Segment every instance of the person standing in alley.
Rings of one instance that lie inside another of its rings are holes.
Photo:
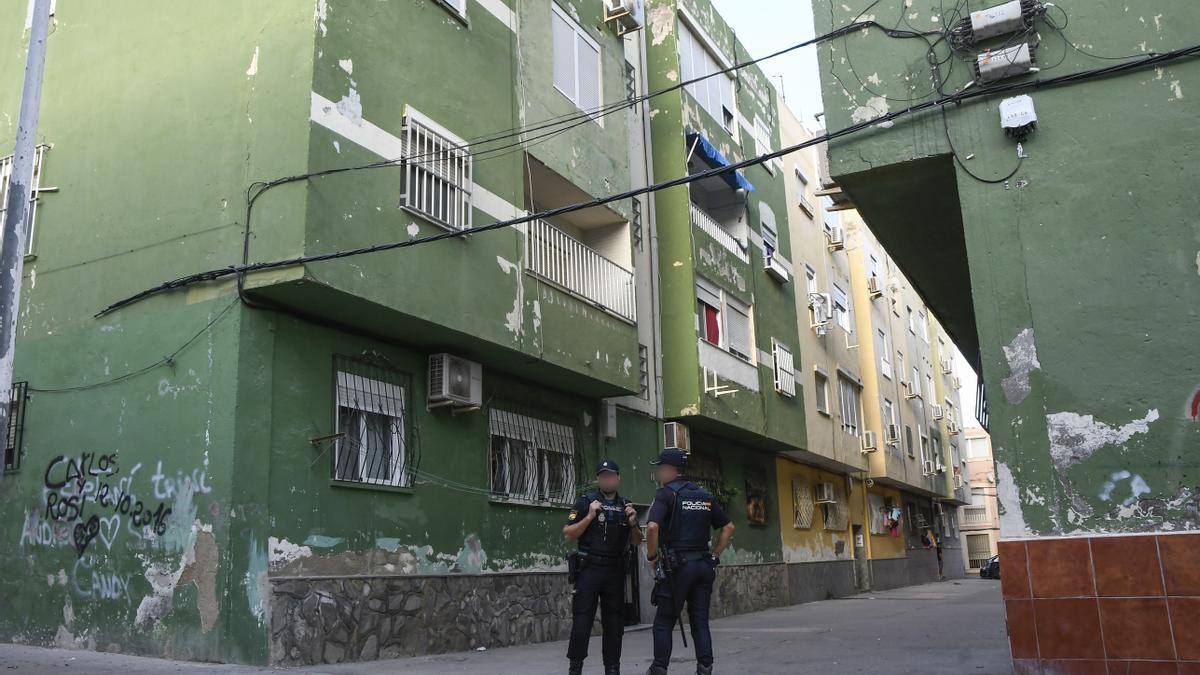
[[[720,505],[709,492],[683,477],[688,463],[686,454],[679,450],[664,450],[657,461],[657,478],[662,487],[658,490],[648,515],[647,534],[647,560],[655,569],[656,584],[654,594],[657,610],[653,625],[654,659],[647,675],[666,675],[672,651],[672,631],[686,602],[696,657],[698,675],[712,674],[713,652],[709,623],[709,607],[720,554],[730,545],[735,527]],[[720,530],[716,545],[710,549],[711,530]]]
[[[619,495],[620,473],[616,461],[604,460],[596,467],[598,489],[579,498],[568,516],[568,522],[562,530],[566,541],[578,541],[578,551],[568,558],[569,576],[574,586],[572,627],[567,655],[569,660],[569,675],[578,675],[582,672],[598,603],[601,611],[602,641],[602,656],[606,675],[619,675],[624,625],[624,591],[630,547],[641,544],[642,534],[638,527],[636,511],[629,500]]]

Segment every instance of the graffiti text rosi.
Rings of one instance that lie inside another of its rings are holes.
[[[77,521],[72,534],[72,542],[80,558],[97,536],[111,549],[111,536],[108,531],[114,530],[120,516],[128,516],[132,525],[137,528],[148,526],[157,536],[165,533],[171,509],[160,501],[156,508],[136,498],[129,490],[129,481],[117,479],[120,470],[117,455],[89,453],[84,452],[77,457],[58,456],[49,462],[44,475],[45,497],[45,519],[51,521]],[[109,511],[113,514],[105,518],[96,512],[85,520],[85,509],[90,501],[101,511]]]

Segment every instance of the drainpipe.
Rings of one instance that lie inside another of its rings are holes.
[[[19,309],[24,257],[29,234],[26,225],[31,202],[31,183],[36,150],[36,137],[38,124],[51,0],[34,0],[31,19],[30,37],[9,189],[3,226],[3,241],[0,247],[0,268],[7,273],[0,273],[0,322],[3,326],[0,338],[0,420],[8,420],[12,405],[11,394],[13,373],[15,338],[15,323]],[[0,476],[5,469],[0,461]]]

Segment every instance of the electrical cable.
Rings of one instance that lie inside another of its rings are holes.
[[[466,230],[452,230],[420,238],[376,244],[353,249],[215,269],[184,276],[145,290],[113,303],[96,314],[98,318],[146,297],[169,290],[239,274],[332,260],[409,247],[462,237],[579,211],[683,185],[761,164],[811,146],[821,144],[917,113],[1000,94],[1056,88],[1094,79],[1104,78],[1193,57],[1200,53],[1200,44],[1127,62],[1046,79],[1039,79],[966,89],[949,96],[927,101],[840,129],[779,150],[749,158],[735,163],[613,194],[496,222]]]
[[[164,365],[173,365],[176,357],[194,343],[207,332],[237,303],[235,299],[218,312],[206,325],[170,354],[149,365],[113,378],[89,384],[57,388],[46,388],[29,386],[27,391],[41,393],[61,393],[74,392],[98,388],[118,383],[144,374]]]
[[[987,184],[1002,184],[1007,182],[1018,173],[1023,164],[1024,154],[1018,154],[1018,161],[1015,167],[1006,175],[1002,178],[996,179],[990,179],[982,177],[976,174],[969,169],[955,148],[950,131],[945,108],[943,107],[940,111],[946,139],[950,149],[952,157],[962,170],[971,178],[979,182]]]

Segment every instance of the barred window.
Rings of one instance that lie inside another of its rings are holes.
[[[335,361],[336,373],[336,427],[338,434],[333,471],[334,480],[398,487],[410,487],[412,480],[408,442],[407,413],[408,377],[402,373],[345,357],[337,357]]]
[[[33,164],[33,172],[29,186],[30,192],[30,200],[26,214],[26,254],[31,254],[33,249],[33,239],[39,195],[42,190],[40,186],[45,153],[49,146],[40,144],[36,149]],[[7,208],[14,161],[14,155],[0,157],[0,222],[4,221],[5,212]],[[57,188],[48,188],[44,191],[53,191]]]
[[[410,108],[406,112],[404,124],[405,161],[404,165],[402,206],[440,225],[455,229],[470,229],[472,220],[472,159],[466,142]]]
[[[745,476],[746,502],[747,521],[751,524],[763,525],[767,523],[768,515],[768,481],[764,469],[747,466]]]
[[[834,502],[824,504],[824,521],[825,529],[829,531],[841,531],[846,530],[849,526],[849,509],[846,503],[843,487],[839,482],[834,482]]]
[[[811,485],[806,479],[792,482],[794,522],[794,529],[808,529],[812,527],[813,516],[815,511],[815,504]]]
[[[23,431],[27,392],[27,382],[18,382],[13,384],[10,395],[10,402],[4,447],[3,467],[5,471],[12,471],[20,468],[21,458],[21,440]]]
[[[567,504],[573,499],[575,491],[575,435],[571,427],[505,411],[492,409],[489,416],[490,437],[489,462],[490,489],[493,498],[534,503]]]

